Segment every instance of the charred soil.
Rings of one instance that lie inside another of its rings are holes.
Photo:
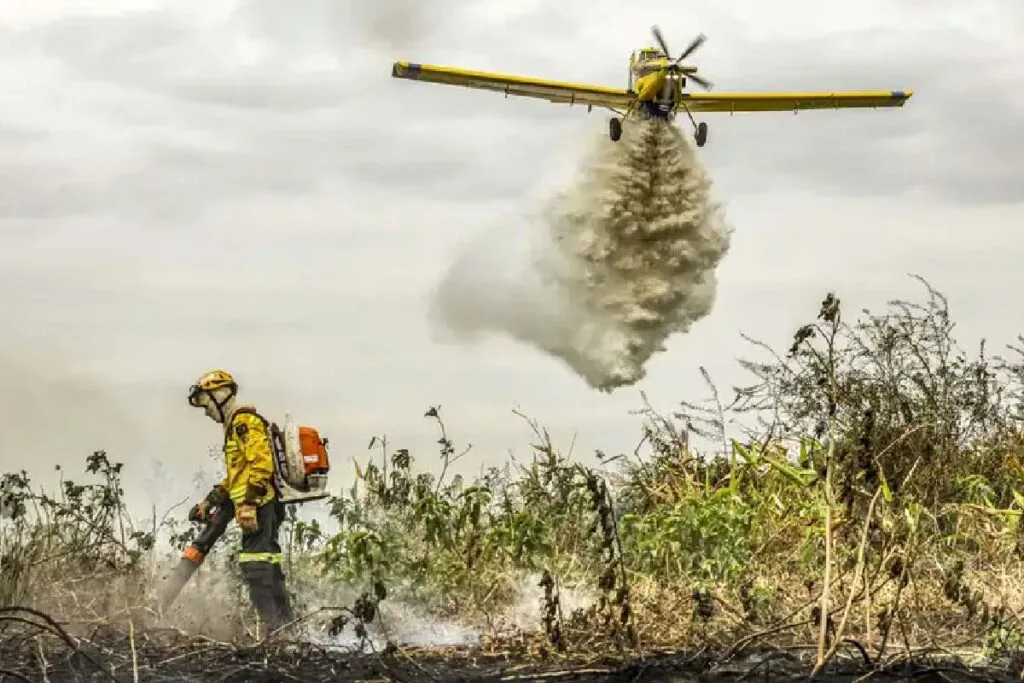
[[[0,681],[64,682],[69,681],[151,682],[206,681],[227,682],[344,681],[460,682],[569,681],[611,683],[715,681],[806,681],[814,670],[813,647],[780,649],[732,650],[716,654],[708,652],[656,652],[598,656],[531,657],[494,647],[422,648],[386,647],[379,652],[361,652],[303,642],[275,641],[241,646],[190,635],[169,628],[138,632],[106,626],[97,627],[87,636],[74,637],[48,616],[35,610],[5,609],[0,615]],[[865,681],[993,682],[1019,680],[1019,674],[1009,665],[970,666],[953,656],[900,656],[887,663],[873,663],[862,647],[854,643],[812,677],[821,683]]]

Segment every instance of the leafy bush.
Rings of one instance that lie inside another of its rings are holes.
[[[5,474],[0,479],[0,507],[8,521],[0,542],[0,605],[18,604],[27,598],[49,594],[61,583],[78,583],[108,572],[123,575],[137,571],[146,552],[154,546],[154,532],[135,529],[125,510],[120,479],[121,463],[110,463],[105,452],[97,451],[86,458],[86,472],[99,481],[80,485],[72,480],[62,480],[60,496],[56,498],[34,490],[25,471]]]

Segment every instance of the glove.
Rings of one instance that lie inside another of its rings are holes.
[[[201,502],[191,508],[189,515],[189,520],[204,523],[208,522],[210,518],[210,510],[224,503],[228,498],[228,492],[220,485],[216,485]]]
[[[236,507],[236,522],[244,533],[255,533],[258,529],[257,514],[257,510],[256,506],[249,504],[243,504]]]
[[[192,506],[188,515],[188,521],[197,522],[205,523],[209,518],[209,505],[205,500]]]
[[[246,489],[246,493],[244,499],[244,503],[250,505],[259,505],[263,500],[267,493],[267,486],[260,484],[249,483]]]

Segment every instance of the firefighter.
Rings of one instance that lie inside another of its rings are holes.
[[[193,518],[205,522],[212,507],[227,506],[233,510],[234,519],[242,531],[241,551],[238,556],[238,561],[249,590],[252,603],[269,632],[293,619],[281,563],[282,552],[278,539],[279,529],[284,518],[284,506],[280,501],[273,482],[274,463],[267,423],[251,406],[236,403],[238,386],[233,377],[225,370],[212,370],[202,375],[190,389],[188,401],[191,406],[204,409],[207,416],[224,427],[223,450],[226,468],[225,476],[193,510]]]

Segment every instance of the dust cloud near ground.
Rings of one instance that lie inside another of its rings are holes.
[[[717,290],[716,269],[728,251],[731,233],[719,204],[712,200],[710,180],[685,133],[677,125],[659,120],[626,122],[621,140],[613,144],[603,132],[581,164],[579,175],[566,191],[554,197],[526,228],[526,241],[516,245],[487,230],[459,256],[439,285],[430,311],[434,324],[466,343],[488,333],[506,334],[563,361],[591,387],[604,392],[635,384],[645,376],[645,364],[673,334],[684,333],[712,310]]]

